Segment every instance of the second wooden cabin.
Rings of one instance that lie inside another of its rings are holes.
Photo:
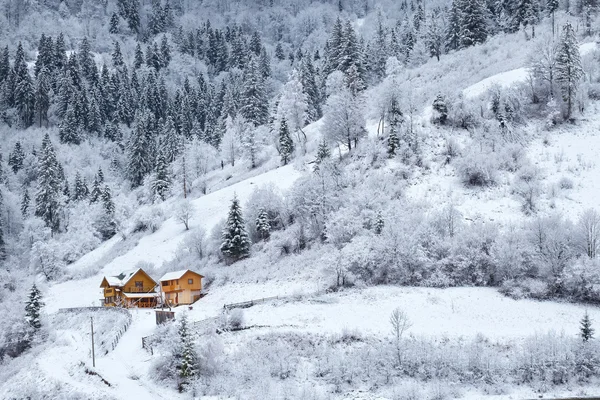
[[[173,306],[191,304],[201,298],[202,282],[203,276],[188,269],[166,273],[160,280],[161,290],[164,294],[164,298],[166,305]]]

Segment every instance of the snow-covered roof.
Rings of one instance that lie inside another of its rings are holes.
[[[123,295],[128,298],[145,298],[152,297],[152,298],[156,297],[160,297],[160,293],[153,292],[145,293],[129,293],[123,292]]]
[[[119,287],[124,286],[139,270],[140,272],[140,268],[137,268],[137,269],[125,271],[116,276],[109,276],[105,277],[105,278],[110,286],[115,286]]]
[[[165,274],[160,280],[161,281],[165,281],[181,279],[182,276],[190,270],[186,269],[182,270],[170,272]],[[201,275],[192,271],[190,271],[198,275]]]

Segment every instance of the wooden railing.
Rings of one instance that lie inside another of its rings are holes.
[[[248,308],[258,304],[273,300],[276,300],[282,298],[279,296],[276,296],[272,297],[257,299],[244,302],[227,304],[224,304],[223,308],[226,310],[230,310],[236,308]]]

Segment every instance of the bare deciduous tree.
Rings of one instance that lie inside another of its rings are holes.
[[[412,325],[408,316],[404,311],[399,308],[395,308],[390,317],[390,322],[392,326],[392,332],[394,339],[396,349],[396,353],[398,368],[402,363],[402,337],[404,334]]]
[[[600,248],[600,214],[593,209],[589,209],[584,211],[580,218],[578,223],[576,236],[578,245],[585,253],[590,258],[596,258],[597,255]]]
[[[184,224],[186,230],[189,230],[189,222],[194,212],[194,207],[192,203],[188,199],[184,199],[177,205],[176,212],[176,218]]]

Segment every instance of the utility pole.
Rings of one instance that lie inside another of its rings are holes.
[[[93,321],[93,317],[90,317],[91,323],[91,348],[92,354],[93,366],[95,369],[95,358],[94,339],[94,332]]]
[[[187,180],[186,171],[186,164],[185,155],[184,155],[182,160],[183,166],[183,183],[184,199],[188,198],[187,197],[187,185],[186,178]]]

